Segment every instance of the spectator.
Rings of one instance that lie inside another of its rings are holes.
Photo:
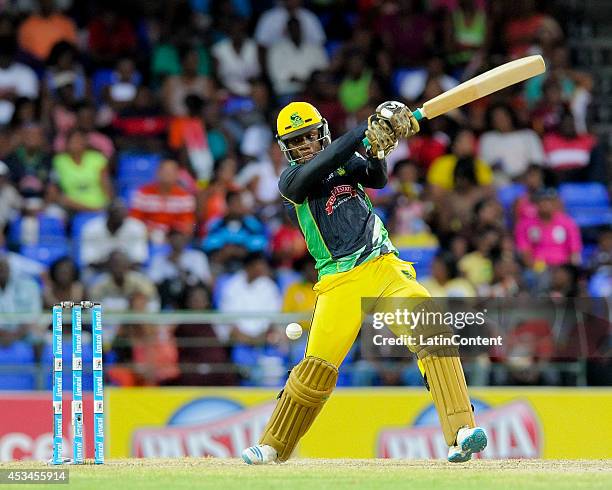
[[[248,37],[247,20],[237,17],[230,20],[230,30],[227,38],[220,40],[212,46],[211,50],[216,66],[215,71],[222,85],[233,94],[239,96],[249,96],[251,92],[250,80],[257,77],[261,74],[261,69],[258,56],[257,45],[253,39]]]
[[[140,86],[135,97],[129,105],[118,112],[112,121],[112,127],[116,132],[118,145],[138,148],[142,150],[147,148],[151,151],[159,151],[162,147],[162,137],[165,137],[168,124],[167,118],[163,113],[157,99],[148,87]]]
[[[53,168],[57,176],[57,182],[62,193],[60,201],[65,208],[72,211],[96,211],[106,207],[112,195],[112,190],[107,165],[107,159],[100,152],[87,149],[87,136],[83,131],[76,129],[70,132],[67,137],[66,152],[56,154],[53,160]]]
[[[480,157],[491,165],[496,173],[496,179],[500,184],[508,179],[515,179],[524,173],[530,163],[544,163],[544,155],[541,142],[534,130],[517,128],[515,116],[510,107],[504,104],[498,104],[491,107],[488,114],[488,127],[493,129],[483,134],[480,141]]]
[[[18,215],[18,213],[22,206],[22,199],[18,192],[11,184],[9,177],[9,168],[4,162],[0,161],[0,237],[8,223]],[[0,243],[0,248],[2,248],[3,243]]]
[[[372,72],[367,66],[361,52],[353,52],[348,55],[346,61],[345,75],[339,86],[338,96],[344,110],[348,113],[354,113],[366,105],[370,97],[370,90],[373,76]]]
[[[525,217],[517,223],[515,233],[516,245],[526,266],[540,272],[547,266],[561,265],[570,263],[575,265],[579,264],[581,260],[582,242],[579,228],[570,216],[560,210],[558,205],[557,192],[553,189],[549,188],[538,191],[535,196],[537,207],[537,215],[533,217]]]
[[[267,247],[267,239],[264,226],[254,215],[248,214],[244,201],[244,195],[240,192],[229,192],[226,197],[227,209],[225,216],[210,223],[207,235],[203,242],[203,250],[210,255],[212,260],[219,264],[232,265],[233,260],[244,258],[248,252],[261,252]]]
[[[83,102],[76,107],[76,122],[75,127],[86,134],[87,142],[90,148],[100,152],[109,160],[113,157],[115,150],[113,140],[96,128],[96,110],[95,106],[87,102]],[[55,152],[63,152],[66,148],[66,137],[63,133],[58,133],[54,141],[54,148]]]
[[[279,97],[282,105],[304,90],[306,83],[315,70],[325,69],[328,64],[327,56],[322,46],[315,43],[309,43],[301,30],[300,23],[296,17],[289,17],[287,24],[288,37],[282,38],[276,42],[269,48],[267,60],[267,67],[273,86],[275,94]]]
[[[62,257],[53,262],[49,268],[48,280],[45,281],[43,292],[44,307],[50,309],[54,305],[62,301],[69,301],[80,302],[86,298],[85,289],[79,278],[79,274],[76,265],[72,259],[68,257]]]
[[[38,124],[29,124],[20,128],[17,134],[19,145],[7,158],[6,162],[10,171],[11,180],[23,197],[43,197],[49,180],[51,165],[51,156],[49,152],[42,127]]]
[[[467,297],[476,297],[476,290],[466,279],[459,277],[457,267],[453,257],[448,252],[442,251],[437,254],[432,264],[432,276],[422,281],[423,286],[428,290],[433,297],[454,297],[458,298]]]
[[[562,93],[561,84],[555,79],[549,77],[543,85],[543,98],[535,108],[532,113],[531,119],[533,128],[537,133],[541,135],[558,130],[565,107],[562,97]]]
[[[233,312],[247,313],[252,312],[280,312],[282,300],[278,287],[269,276],[270,272],[267,260],[261,253],[253,253],[246,256],[244,263],[244,269],[234,274],[225,286],[222,292],[219,310],[226,313]],[[256,345],[263,342],[271,325],[270,320],[264,319],[254,319],[235,320],[230,327],[229,333],[232,340],[239,343]],[[227,332],[221,335],[221,338],[227,338]],[[240,301],[235,300],[240,297]]]
[[[606,165],[596,137],[588,133],[576,134],[573,115],[569,112],[564,112],[561,117],[558,131],[544,135],[543,142],[547,166],[554,171],[555,175],[560,182],[593,181],[599,181],[606,182]]]
[[[44,79],[46,88],[49,94],[55,98],[58,97],[57,90],[67,84],[67,81],[72,83],[74,88],[74,95],[77,100],[81,100],[87,96],[88,88],[88,81],[82,65],[78,62],[78,52],[74,45],[66,41],[60,41],[54,45],[47,60],[47,68]]]
[[[178,324],[174,333],[178,348],[179,365],[181,372],[179,377],[171,383],[183,386],[229,386],[237,384],[237,376],[232,372],[227,348],[222,345],[212,325],[208,323],[190,324]],[[199,312],[210,309],[210,293],[204,285],[199,284],[185,290],[183,296],[182,309]]]
[[[453,141],[451,149],[452,153],[436,158],[432,163],[427,173],[427,181],[438,194],[442,191],[449,191],[454,189],[454,176],[456,167],[466,165],[468,160],[472,162],[475,172],[476,181],[479,186],[488,186],[492,184],[493,180],[493,175],[491,170],[487,163],[481,159],[476,157],[476,139],[473,131],[467,129],[463,129],[458,132]]]
[[[142,265],[148,261],[149,255],[146,226],[139,220],[128,216],[125,204],[119,199],[115,199],[109,205],[105,213],[91,219],[82,228],[80,239],[80,260],[84,266],[99,270],[105,267],[112,252],[118,250],[126,254],[131,263]]]
[[[0,313],[26,313],[39,314],[42,310],[41,292],[38,285],[32,278],[13,269],[9,262],[9,258],[4,254],[0,253]],[[37,334],[34,330],[34,325],[20,325],[3,323],[0,327],[0,345],[9,345],[13,342],[20,339],[28,334]]]
[[[490,285],[493,279],[493,264],[491,259],[493,250],[498,246],[500,236],[496,228],[491,227],[480,231],[477,236],[473,238],[472,243],[474,250],[460,259],[457,265],[462,274],[478,291],[485,290],[488,285]]]
[[[129,19],[119,14],[125,9],[121,2],[115,1],[102,7],[100,12],[91,20],[88,26],[88,34],[89,52],[93,59],[98,65],[109,66],[117,59],[123,56],[135,54],[137,47],[137,38],[133,27]]]
[[[185,159],[188,161],[191,168],[198,181],[206,184],[210,180],[213,168],[213,156],[210,149],[208,136],[203,118],[204,101],[201,97],[192,94],[187,96],[185,102],[188,112],[187,116],[179,116],[172,118],[169,128],[168,141],[170,147],[174,150],[181,150],[186,154]]]
[[[248,189],[254,196],[258,205],[261,206],[271,205],[279,202],[280,196],[278,189],[278,182],[281,172],[285,169],[287,162],[278,144],[272,142],[264,158],[258,161],[253,161],[247,164],[237,175],[235,181],[240,187]]]
[[[278,268],[285,269],[298,266],[295,264],[306,255],[307,249],[304,238],[297,224],[293,224],[288,213],[283,213],[283,220],[281,224],[273,234],[271,240],[271,250],[274,263]]]
[[[198,52],[195,48],[187,47],[182,50],[181,55],[182,74],[169,76],[165,81],[162,88],[162,97],[163,105],[167,113],[173,116],[183,116],[187,114],[187,108],[184,103],[186,96],[192,94],[200,96],[206,99],[211,99],[214,91],[214,85],[209,77],[198,74],[198,62],[199,56]]]
[[[482,63],[484,57],[488,50],[489,29],[486,10],[478,7],[476,0],[459,0],[457,8],[449,12],[445,19],[444,26],[444,37],[445,47],[450,63],[454,66],[462,68],[469,64],[474,64],[475,58],[478,58],[478,64]]]
[[[318,275],[315,266],[315,260],[309,255],[304,255],[301,259],[295,262],[294,266],[296,270],[300,272],[300,280],[290,285],[286,290],[283,297],[282,311],[286,313],[311,313],[314,309],[316,298],[316,294],[313,289],[318,279]],[[310,321],[301,321],[300,324],[304,329],[310,329]]]
[[[271,48],[276,42],[287,34],[286,30],[288,21],[290,17],[294,17],[299,21],[300,29],[304,37],[304,42],[311,44],[317,44],[321,46],[325,43],[326,37],[319,19],[310,11],[302,7],[302,0],[283,0],[282,4],[263,13],[259,19],[255,29],[255,39],[258,44],[265,48]]]
[[[514,259],[510,259],[503,257],[497,257],[493,262],[493,276],[492,285],[488,291],[488,297],[500,298],[507,297],[509,298],[518,296],[522,289],[520,269],[519,265]]]
[[[19,45],[21,49],[31,56],[37,61],[42,62],[46,61],[53,47],[60,41],[66,41],[76,45],[77,43],[77,31],[75,23],[68,17],[59,12],[55,11],[54,0],[39,0],[39,12],[31,14],[21,25],[18,32]]]
[[[163,308],[180,308],[184,291],[198,284],[204,284],[208,286],[212,285],[212,277],[207,257],[203,252],[189,247],[192,236],[178,229],[171,229],[168,234],[168,242],[170,246],[168,253],[162,253],[154,256],[148,268],[148,277],[154,281],[158,288]]]
[[[603,229],[599,235],[597,242],[597,245],[588,262],[588,268],[590,271],[597,272],[601,269],[602,270],[608,267],[612,267],[612,227],[608,227],[607,229]]]
[[[160,163],[157,173],[157,181],[141,187],[134,196],[130,213],[131,216],[144,222],[149,230],[150,238],[155,242],[160,243],[164,241],[167,231],[172,227],[178,228],[187,233],[193,232],[195,221],[195,197],[178,185],[179,167],[175,160],[166,159]]]
[[[537,164],[531,164],[523,175],[522,180],[526,188],[526,193],[518,198],[514,205],[514,210],[515,222],[524,218],[537,216],[537,205],[535,199],[535,194],[541,189],[545,187],[553,187],[554,183],[549,175],[549,170]]]
[[[109,257],[108,264],[108,272],[102,274],[92,287],[90,292],[92,300],[102,302],[108,311],[128,311],[131,299],[137,293],[145,295],[148,311],[155,311],[159,310],[159,302],[155,286],[144,274],[129,269],[132,265],[127,255],[120,251],[113,251]]]
[[[311,75],[310,79],[306,85],[302,99],[307,102],[318,108],[321,114],[325,114],[325,117],[328,122],[329,128],[332,135],[340,134],[345,130],[346,113],[342,105],[338,99],[338,87],[334,80],[332,73],[328,70],[315,70]]]
[[[17,48],[14,38],[11,37],[7,38],[0,38],[0,126],[10,122],[15,109],[14,103],[17,97],[26,97],[32,99],[36,99],[39,94],[39,84],[38,79],[34,71],[26,65],[15,61],[15,57]]]
[[[415,102],[421,98],[429,82],[435,81],[440,87],[443,92],[447,91],[458,85],[458,81],[454,78],[444,72],[444,61],[440,56],[434,55],[429,58],[426,67],[411,70],[404,76],[399,87],[399,94],[408,101]]]
[[[422,1],[404,1],[400,2],[386,2],[385,8],[381,9],[381,13],[375,21],[375,31],[383,40],[384,48],[391,53],[393,58],[399,66],[414,66],[419,67],[425,64],[428,51],[434,43],[434,25],[426,12]],[[410,29],[405,28],[410,25]]]
[[[202,215],[201,217],[205,228],[214,221],[223,217],[227,211],[226,201],[227,197],[227,193],[231,191],[235,192],[240,190],[234,180],[236,175],[237,163],[234,158],[226,158],[217,162],[214,170],[213,177],[210,183],[201,193],[200,198],[202,205]]]
[[[136,96],[141,81],[141,77],[137,70],[133,59],[127,57],[123,57],[117,62],[115,70],[112,72],[110,84],[105,89],[104,98],[107,104],[115,111],[120,111],[130,106]]]

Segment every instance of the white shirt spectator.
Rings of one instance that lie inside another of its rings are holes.
[[[282,299],[279,289],[273,280],[266,276],[262,276],[249,283],[246,272],[240,271],[228,280],[223,291],[220,303],[219,310],[223,312],[244,312],[246,318],[249,312],[279,312],[282,304]],[[246,319],[233,322],[244,335],[255,337],[265,332],[270,327],[270,321],[266,319]],[[226,327],[223,331],[218,332],[220,338],[227,339],[230,334]]]
[[[119,250],[127,254],[131,262],[141,264],[147,262],[149,254],[147,236],[147,230],[145,224],[135,218],[127,217],[114,235],[109,232],[107,225],[107,217],[103,215],[92,219],[85,224],[82,231],[80,243],[81,262],[85,265],[98,264],[105,261],[112,251]]]
[[[277,173],[272,162],[268,157],[260,160],[249,163],[242,169],[236,177],[235,182],[241,187],[245,187],[255,179],[258,179],[255,188],[255,194],[258,200],[264,203],[272,203],[278,200],[280,196],[278,189],[278,181],[281,173]]]
[[[430,76],[428,71],[423,68],[412,71],[404,77],[399,86],[399,92],[402,97],[410,101],[416,101],[423,92]],[[444,74],[436,78],[443,91],[447,91],[458,85],[458,80],[448,75]]]
[[[192,249],[187,249],[179,257],[178,264],[171,261],[168,255],[162,254],[154,256],[149,267],[147,275],[157,284],[159,284],[166,280],[171,280],[183,274],[187,275],[187,284],[195,284],[199,282],[210,284],[212,279],[208,259],[204,253],[198,250]]]
[[[225,87],[236,95],[247,96],[250,94],[250,87],[249,80],[258,76],[262,72],[260,68],[256,43],[251,39],[245,39],[241,47],[240,52],[236,52],[231,39],[227,38],[213,45],[211,51],[218,63],[218,70],[217,74],[221,82]]]
[[[26,65],[19,63],[13,63],[6,68],[0,68],[0,94],[4,92],[12,92],[19,97],[26,97],[32,99],[37,99],[39,92],[39,83],[35,73],[31,68]],[[4,125],[10,121],[14,111],[14,105],[12,101],[6,100],[0,100],[0,124]]]
[[[285,30],[289,17],[289,13],[286,8],[280,6],[271,9],[263,13],[258,22],[255,31],[255,39],[259,45],[268,48],[275,44],[286,34]],[[310,11],[304,8],[299,8],[294,12],[294,16],[299,20],[301,29],[305,42],[320,45],[324,45],[326,38],[322,25],[316,15]]]
[[[495,169],[498,165],[505,176],[512,178],[520,177],[531,163],[542,164],[545,159],[542,144],[538,136],[533,130],[525,129],[504,133],[497,131],[489,131],[483,134],[480,140],[480,150],[479,155],[482,159],[490,164]]]
[[[42,310],[42,295],[39,285],[31,278],[25,275],[20,274],[11,269],[8,281],[5,287],[0,289],[0,313],[40,313]],[[9,324],[3,323],[0,328],[6,331],[14,331],[18,328],[18,324]]]
[[[325,50],[319,45],[306,41],[308,36],[304,36],[304,41],[298,46],[288,39],[279,40],[269,49],[267,63],[275,93],[279,95],[287,95],[299,93],[303,90],[304,84],[315,70],[322,70],[328,67],[329,62]],[[293,81],[294,77],[301,81]]]

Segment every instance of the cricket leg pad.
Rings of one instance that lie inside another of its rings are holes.
[[[322,359],[314,357],[306,357],[292,369],[284,389],[280,393],[276,407],[264,431],[259,443],[270,445],[278,452],[278,462],[286,461],[291,455],[301,437],[306,433],[323,407],[336,385],[338,374],[338,370],[336,366]]]

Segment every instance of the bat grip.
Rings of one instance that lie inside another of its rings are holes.
[[[412,112],[417,121],[419,121],[425,117],[424,113],[422,108],[417,108],[419,109],[416,109]]]

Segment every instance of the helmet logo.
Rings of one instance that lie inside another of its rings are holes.
[[[296,112],[290,115],[291,126],[294,128],[302,126],[304,123],[304,121],[300,115]]]

